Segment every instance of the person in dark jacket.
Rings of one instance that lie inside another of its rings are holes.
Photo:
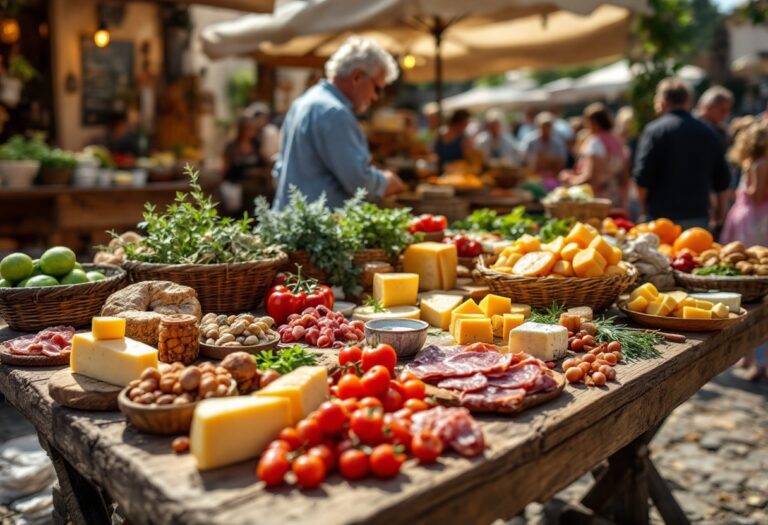
[[[710,227],[710,193],[716,193],[718,205],[715,215],[715,225],[722,224],[726,210],[727,190],[730,183],[730,174],[720,140],[711,127],[692,116],[689,110],[692,96],[684,82],[676,78],[668,78],[659,83],[655,98],[655,108],[659,117],[645,127],[639,142],[633,172],[633,176],[638,189],[639,199],[647,219],[666,217],[680,224],[684,229],[695,226]]]

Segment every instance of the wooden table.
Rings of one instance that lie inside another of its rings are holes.
[[[431,467],[417,467],[410,459],[397,479],[386,482],[370,479],[350,484],[334,474],[320,489],[308,492],[288,487],[267,491],[255,480],[255,460],[200,474],[189,455],[175,456],[170,452],[170,438],[145,435],[128,426],[120,413],[89,413],[66,409],[51,402],[45,383],[56,369],[40,369],[0,367],[0,392],[36,426],[42,441],[49,448],[60,479],[65,506],[75,522],[100,523],[108,517],[92,503],[116,501],[132,523],[186,524],[237,523],[409,524],[488,523],[499,517],[510,517],[533,501],[544,501],[608,458],[611,466],[602,470],[595,488],[582,503],[605,514],[607,503],[617,523],[647,523],[649,494],[669,523],[685,523],[685,518],[648,458],[647,442],[666,416],[709,380],[732,365],[742,355],[768,338],[768,303],[749,306],[749,314],[741,323],[719,332],[689,335],[688,343],[664,345],[662,358],[618,366],[618,382],[600,389],[569,385],[559,398],[514,417],[478,416],[490,447],[483,457],[469,460],[450,454]],[[0,335],[4,340],[14,335],[6,329]]]

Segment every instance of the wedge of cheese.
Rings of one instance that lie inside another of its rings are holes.
[[[419,285],[419,275],[414,273],[375,273],[373,280],[373,296],[384,308],[395,306],[412,305],[416,305]]]
[[[455,309],[455,313],[478,314],[484,315],[483,311],[473,299],[468,299],[462,303]]]
[[[501,315],[505,313],[509,313],[511,308],[511,300],[510,298],[488,293],[480,302],[479,307],[486,317],[491,318],[495,315]]]
[[[158,366],[158,350],[136,340],[128,338],[101,340],[96,339],[93,333],[81,333],[73,335],[70,359],[70,366],[73,372],[116,385],[125,386],[133,380],[139,378],[144,369]]]
[[[565,356],[568,348],[568,330],[564,326],[530,322],[526,322],[520,326],[511,330],[509,334],[509,351],[513,353],[524,352],[545,361],[549,361],[559,359]]]
[[[252,394],[257,396],[278,397],[287,399],[289,403],[289,417],[291,425],[295,424],[314,410],[329,397],[329,389],[327,381],[327,369],[322,366],[306,366],[298,368],[287,374],[282,376],[264,388]]]
[[[205,399],[195,407],[190,433],[190,452],[197,462],[197,469],[207,470],[239,462],[258,456],[270,441],[276,437],[282,429],[291,425],[289,400],[283,397],[251,396],[238,396],[234,397]]]
[[[463,318],[457,320],[454,332],[454,338],[458,344],[464,345],[478,342],[487,343],[493,343],[493,334],[491,320],[482,316],[477,318]]]
[[[417,273],[419,277],[419,290],[446,290],[455,288],[458,259],[456,245],[432,242],[425,242],[411,245],[405,250],[403,258],[403,271],[410,273]]]
[[[421,319],[433,326],[437,327],[443,330],[448,330],[450,325],[451,317],[451,313],[462,301],[462,297],[458,295],[443,294],[436,293],[423,296],[420,302],[420,307]]]
[[[96,340],[104,340],[124,338],[126,333],[126,319],[115,317],[94,317],[92,320],[92,334]]]

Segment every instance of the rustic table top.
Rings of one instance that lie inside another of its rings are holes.
[[[515,514],[531,501],[544,501],[640,435],[656,426],[676,407],[751,348],[768,339],[768,303],[748,306],[749,313],[743,322],[719,332],[689,334],[687,343],[662,345],[662,357],[618,366],[618,381],[601,388],[568,385],[561,397],[515,416],[478,416],[489,446],[483,457],[468,460],[450,453],[433,466],[422,467],[409,460],[398,477],[388,482],[370,479],[350,484],[334,474],[318,490],[303,492],[290,486],[266,491],[255,475],[256,460],[204,473],[197,472],[191,455],[174,456],[170,448],[171,438],[143,434],[128,425],[119,412],[85,412],[67,409],[54,403],[48,395],[47,380],[59,367],[41,369],[0,366],[0,390],[35,426],[41,435],[62,453],[81,474],[108,492],[133,523],[219,523],[332,524],[369,523],[379,524],[408,523],[486,523]],[[8,328],[0,330],[2,341],[16,335]]]

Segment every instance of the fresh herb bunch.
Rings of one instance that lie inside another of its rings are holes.
[[[299,345],[293,345],[292,347],[275,351],[269,350],[262,351],[254,356],[255,361],[259,370],[264,371],[270,369],[274,370],[283,375],[288,373],[302,366],[311,366],[316,365],[317,361],[316,355]]]
[[[376,299],[372,296],[370,296],[364,301],[364,306],[370,307],[374,313],[378,313],[385,312],[386,310],[380,301]]]
[[[692,273],[695,275],[707,276],[711,275],[718,276],[739,276],[744,275],[732,265],[728,264],[723,264],[721,265],[716,265],[704,268],[695,268]]]
[[[559,235],[567,235],[574,221],[570,219],[554,219],[541,216],[526,215],[524,206],[517,206],[508,214],[499,216],[495,210],[487,209],[481,209],[474,211],[466,220],[454,222],[451,228],[475,232],[495,232],[510,240],[515,240],[526,234],[535,235],[541,238],[542,242],[549,242]]]
[[[258,197],[255,201],[256,232],[266,244],[282,247],[286,251],[305,251],[309,253],[312,263],[321,270],[330,274],[329,283],[343,288],[346,294],[357,295],[362,291],[357,278],[362,269],[354,264],[353,255],[356,250],[356,240],[343,232],[337,216],[328,211],[324,194],[314,202],[308,202],[306,198],[294,185],[289,190],[289,204],[281,211],[272,210],[266,199]]]
[[[409,208],[395,208],[389,209],[381,208],[373,203],[365,201],[366,189],[360,188],[352,199],[347,200],[342,208],[337,210],[343,234],[355,240],[357,244],[356,251],[378,248],[384,249],[388,256],[397,256],[410,244],[414,242],[414,236],[409,233],[408,228],[413,217]]]
[[[559,324],[560,315],[565,312],[565,307],[554,302],[545,310],[532,310],[530,318],[528,320],[532,322],[547,324]]]
[[[206,197],[198,183],[198,172],[187,165],[184,172],[190,179],[190,193],[177,192],[175,200],[163,213],[157,213],[154,204],[145,204],[144,221],[138,225],[146,232],[140,244],[126,243],[113,231],[112,236],[125,251],[127,260],[155,263],[174,264],[210,264],[244,262],[272,256],[277,253],[277,249],[270,246],[251,233],[252,219],[246,214],[239,220],[219,216],[216,205],[210,196]]]
[[[49,150],[48,146],[40,140],[36,139],[27,140],[21,135],[16,135],[0,146],[0,160],[41,160]]]
[[[74,169],[77,165],[77,159],[73,154],[57,148],[55,148],[47,151],[41,158],[41,165],[44,168],[59,169]]]
[[[600,343],[609,343],[613,341],[618,341],[621,345],[621,352],[623,357],[630,362],[645,359],[655,358],[662,355],[655,346],[663,341],[663,337],[656,332],[629,328],[621,324],[616,324],[614,317],[603,317],[592,320],[597,329],[596,341]]]

